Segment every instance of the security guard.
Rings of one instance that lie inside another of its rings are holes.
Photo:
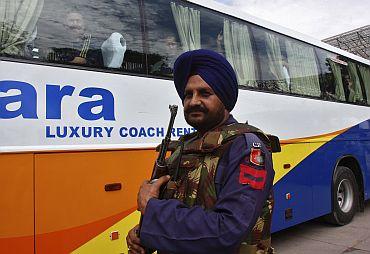
[[[153,183],[146,181],[141,185],[138,195],[138,210],[144,215],[139,238],[136,233],[139,226],[134,227],[129,233],[126,239],[130,253],[144,253],[144,247],[157,250],[161,253],[273,253],[270,240],[270,226],[273,203],[272,190],[274,173],[272,163],[269,140],[263,132],[246,124],[239,124],[230,113],[237,101],[238,87],[235,72],[226,59],[218,53],[208,50],[201,49],[183,53],[176,61],[174,68],[174,82],[178,93],[183,102],[185,120],[198,131],[182,137],[179,143],[184,144],[178,146],[167,161],[167,165],[170,175],[164,176]],[[158,199],[160,187],[173,177],[174,170],[178,170],[179,177],[176,181],[176,189],[172,199]]]

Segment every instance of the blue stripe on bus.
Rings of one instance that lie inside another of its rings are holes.
[[[369,179],[370,169],[370,120],[366,120],[344,132],[322,146],[307,157],[299,164],[274,185],[275,206],[273,215],[272,232],[274,232],[329,213],[331,212],[331,183],[334,170],[338,160],[346,155],[352,155],[357,159],[362,171],[365,190],[365,199],[369,198],[368,192],[370,189],[370,183],[365,180]],[[285,210],[292,207],[293,215],[291,219],[285,219]],[[287,201],[286,196],[287,192],[291,194],[291,199]]]

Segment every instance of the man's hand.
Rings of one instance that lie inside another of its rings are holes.
[[[161,177],[155,181],[151,181],[153,182],[151,183],[148,181],[144,181],[141,186],[138,194],[137,201],[138,209],[144,216],[145,212],[146,206],[150,198],[158,198],[159,194],[160,187],[164,184],[169,181],[170,177],[171,176],[167,175]]]
[[[219,47],[222,43],[223,39],[223,33],[224,32],[220,31],[217,36],[216,41],[216,42]]]
[[[81,65],[85,65],[87,62],[85,58],[81,57],[76,57],[70,62],[72,63]]]
[[[130,230],[126,238],[126,241],[129,252],[129,254],[143,254],[145,253],[144,249],[141,245],[140,240],[137,235],[137,233],[139,229],[139,225],[136,225],[135,227]]]

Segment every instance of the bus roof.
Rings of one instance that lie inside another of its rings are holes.
[[[247,13],[221,3],[216,2],[211,0],[189,0],[187,1],[204,7],[210,9],[241,19],[257,25],[279,33],[302,41],[327,50],[344,56],[363,63],[369,65],[370,65],[370,60],[368,60],[353,54],[330,45],[310,36],[301,33],[268,21],[259,18],[251,15]]]

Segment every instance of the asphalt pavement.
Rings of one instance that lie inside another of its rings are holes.
[[[313,220],[273,234],[272,237],[272,244],[278,254],[282,253],[283,254],[333,254],[370,254],[370,202],[368,201],[365,205],[365,211],[357,213],[350,224],[343,226],[334,226],[323,222],[319,219]]]

